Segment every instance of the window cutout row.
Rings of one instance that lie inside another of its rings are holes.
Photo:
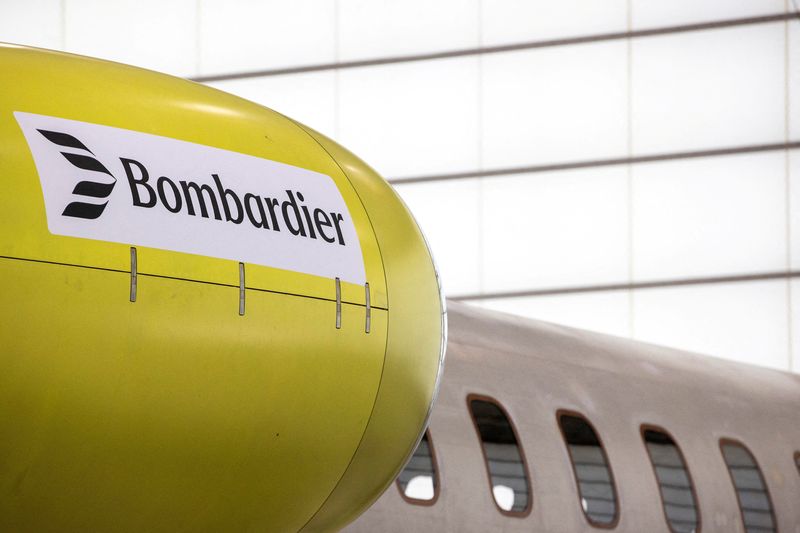
[[[466,400],[480,442],[494,502],[502,513],[513,516],[525,516],[531,511],[531,491],[526,461],[515,428],[503,407],[492,398],[470,395]],[[618,499],[612,471],[600,437],[587,419],[576,412],[558,411],[556,415],[573,469],[582,511],[591,525],[603,528],[615,527],[619,517]],[[644,424],[641,433],[658,485],[667,524],[673,533],[700,533],[701,522],[694,485],[683,455],[675,440],[664,429]],[[752,453],[740,442],[728,439],[720,439],[720,449],[736,493],[746,533],[775,533],[777,529],[772,502],[761,471]],[[396,480],[401,496],[411,503],[432,505],[439,496],[439,481],[436,460],[430,433],[426,430],[411,458]],[[800,452],[795,452],[794,461],[800,475]]]
[[[519,446],[516,432],[505,410],[494,399],[478,396],[468,396],[469,408],[481,445],[494,500],[501,512],[508,515],[525,516],[531,509],[530,485],[523,451]]]
[[[604,448],[594,428],[584,417],[577,413],[560,411],[557,415],[560,428],[564,438],[572,464],[580,499],[580,505],[589,523],[598,527],[612,527],[616,524],[618,516],[617,496],[613,477]]]
[[[770,497],[760,469],[753,456],[745,446],[737,441],[722,439],[720,443],[720,448],[736,492],[745,529],[749,533],[776,533],[776,523]]]
[[[435,502],[438,496],[438,473],[431,439],[427,429],[409,461],[399,475],[396,481],[402,496],[411,503],[431,505]]]
[[[674,533],[694,533],[700,531],[700,523],[694,487],[682,453],[672,437],[662,429],[648,426],[642,426],[642,435],[658,484],[665,516],[670,529]]]

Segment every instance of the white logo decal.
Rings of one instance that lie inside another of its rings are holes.
[[[327,175],[277,162],[216,148],[140,132],[24,112],[14,112],[34,157],[43,192],[49,231],[54,234],[145,246],[252,263],[364,284],[365,276],[362,252],[350,213],[334,181]]]

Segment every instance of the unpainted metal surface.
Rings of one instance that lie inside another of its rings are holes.
[[[449,301],[450,332],[445,376],[429,428],[435,449],[441,490],[435,506],[408,505],[392,485],[374,505],[345,532],[441,531],[466,532],[506,531],[571,532],[594,531],[582,514],[568,455],[555,417],[559,408],[579,412],[592,422],[604,444],[616,481],[620,519],[614,531],[669,533],[656,479],[639,430],[643,424],[658,426],[670,432],[683,453],[695,485],[703,532],[736,533],[744,532],[735,492],[719,448],[719,439],[730,438],[745,443],[757,459],[769,489],[780,533],[800,532],[800,477],[793,458],[800,445],[800,376],[479,309]],[[497,509],[489,492],[481,449],[464,402],[469,393],[490,396],[500,401],[514,422],[530,468],[533,505],[531,514],[523,518],[503,516]]]

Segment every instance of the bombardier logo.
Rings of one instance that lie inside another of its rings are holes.
[[[84,151],[92,155],[80,153],[61,152],[68,162],[80,169],[106,174],[112,182],[86,180],[78,182],[73,190],[73,194],[100,199],[108,198],[114,187],[116,180],[106,168],[95,158],[93,153],[78,139],[66,133],[50,131],[40,129],[39,132],[49,141],[60,146]],[[98,204],[76,201],[68,204],[62,214],[68,216],[89,219],[96,219],[102,214],[107,202]]]
[[[315,239],[319,238],[328,243],[345,244],[341,226],[344,219],[341,213],[333,212],[327,213],[319,208],[311,208],[303,203],[305,199],[301,191],[284,190],[286,199],[259,196],[248,191],[240,198],[236,192],[224,186],[218,174],[212,174],[213,187],[207,184],[199,185],[193,181],[173,180],[166,176],[159,177],[155,184],[150,183],[150,176],[146,167],[136,160],[120,158],[129,183],[133,205],[137,207],[152,208],[159,204],[168,211],[218,220],[240,224],[246,221],[255,227],[276,231],[286,230],[293,235]]]
[[[15,112],[36,164],[44,197],[48,226],[50,233],[151,247],[241,261],[328,277],[359,284],[365,283],[363,256],[351,215],[333,179],[326,175],[278,162],[152,134],[24,112]],[[119,179],[128,185],[116,186]]]

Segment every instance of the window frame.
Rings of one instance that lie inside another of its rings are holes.
[[[402,498],[405,502],[410,504],[429,507],[434,505],[437,501],[441,490],[438,461],[430,432],[430,428],[426,428],[422,435],[427,437],[428,444],[433,470],[434,493],[433,498],[426,500],[414,498],[406,496],[401,486],[398,478],[400,473],[402,473],[402,468],[395,480],[395,484]],[[422,436],[416,445],[408,461],[410,461],[422,440]],[[403,466],[404,470],[406,465]]]
[[[744,514],[739,495],[739,491],[737,487],[730,467],[725,457],[723,449],[723,445],[735,445],[740,447],[748,453],[756,467],[770,505],[770,511],[774,527],[776,533],[780,531],[775,510],[774,501],[763,473],[761,466],[756,457],[749,448],[741,441],[733,438],[723,437],[719,439],[718,444],[720,455],[730,480],[731,486],[734,492],[735,501],[740,512],[740,517],[743,530],[746,530]]]
[[[702,520],[702,514],[700,508],[700,501],[697,492],[695,483],[685,456],[678,442],[671,433],[664,428],[653,424],[643,423],[640,427],[640,434],[656,484],[658,488],[665,520],[668,527],[672,533],[676,533],[671,524],[667,515],[663,491],[650,453],[646,446],[645,432],[649,430],[667,435],[672,441],[683,463],[686,474],[690,484],[691,491],[695,504],[697,519],[697,525],[694,533],[701,533],[703,525]]]
[[[562,437],[562,443],[568,455],[570,468],[573,474],[573,478],[577,499],[578,506],[589,526],[600,529],[615,529],[619,523],[621,516],[621,505],[616,480],[610,460],[606,451],[606,447],[600,434],[590,420],[580,412],[568,409],[558,409],[556,412],[556,422],[560,433]],[[582,419],[592,430],[597,438],[609,472],[609,476],[615,500],[615,512],[614,519],[608,523],[597,522],[591,519],[581,503],[582,496],[581,492],[574,459],[561,422],[562,416],[568,416]]]
[[[517,518],[524,518],[531,514],[533,507],[533,483],[531,473],[520,437],[513,420],[503,405],[496,399],[491,396],[471,393],[467,395],[466,400],[467,410],[478,440],[480,451],[484,464],[490,497],[496,508],[502,515]],[[483,441],[481,436],[479,427],[471,406],[471,400],[476,400],[490,403],[497,407],[505,417],[508,422],[514,436],[519,453],[528,486],[528,496],[527,505],[525,509],[521,511],[506,511],[500,507],[494,495],[492,480],[492,475],[489,466]]]

